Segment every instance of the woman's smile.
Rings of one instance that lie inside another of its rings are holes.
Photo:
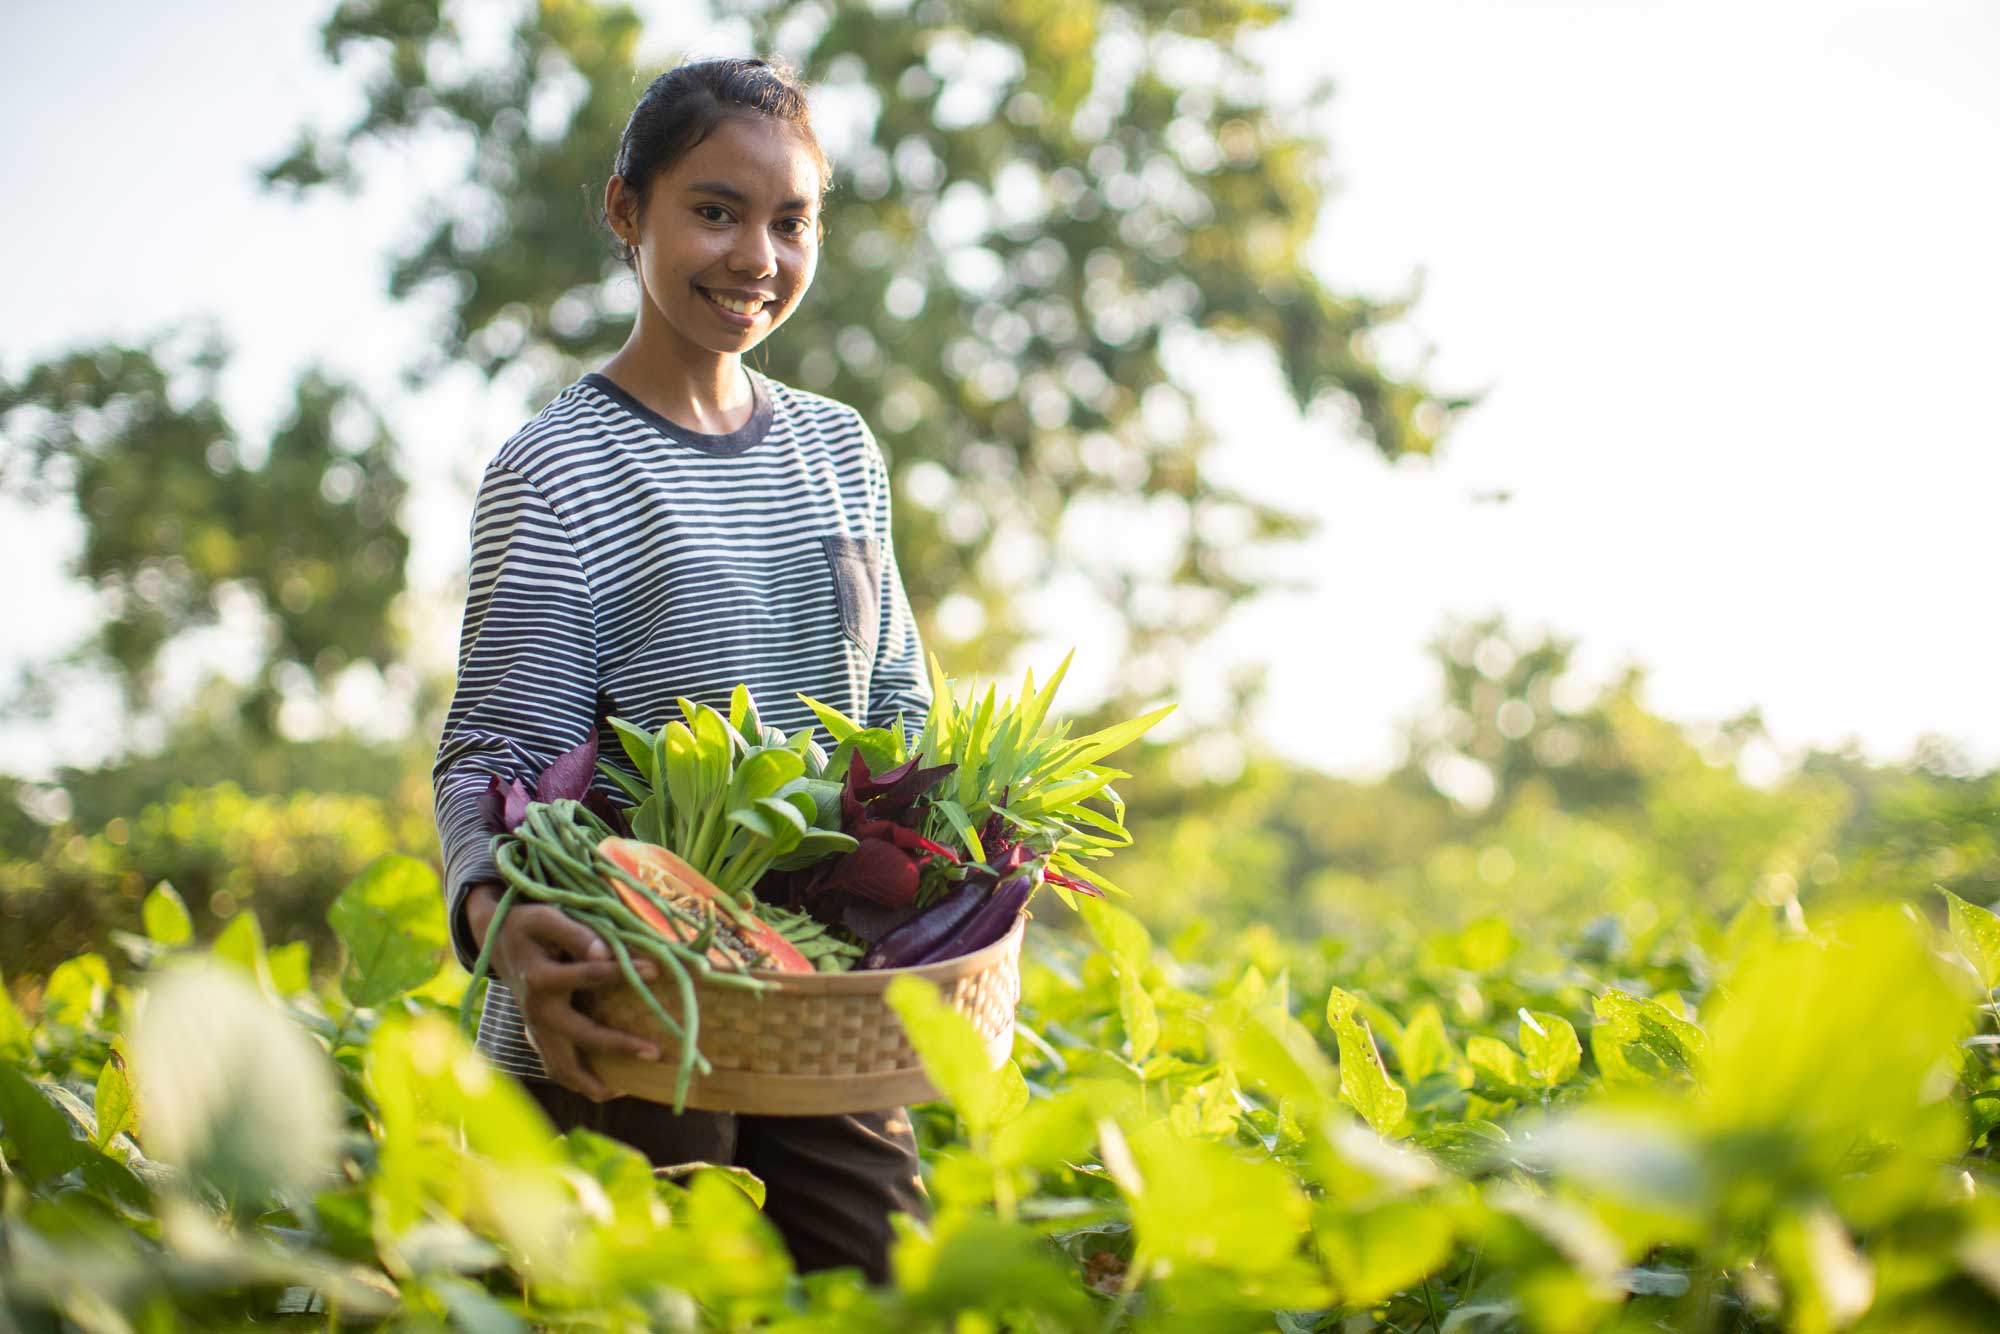
[[[763,314],[766,304],[774,299],[770,294],[759,293],[755,294],[698,287],[697,288],[728,322],[744,328],[754,327]]]

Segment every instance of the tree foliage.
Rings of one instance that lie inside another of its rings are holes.
[[[391,663],[399,653],[392,612],[403,588],[409,543],[399,512],[406,489],[389,432],[351,387],[319,370],[308,370],[296,381],[291,414],[264,440],[245,439],[217,401],[217,380],[227,360],[220,346],[163,340],[140,348],[108,345],[72,351],[31,368],[15,383],[0,383],[0,489],[31,502],[70,498],[84,533],[74,572],[97,594],[103,615],[83,658],[109,666],[138,707],[150,701],[161,650],[178,635],[218,623],[228,595],[241,596],[269,630],[260,669],[252,674],[251,716],[270,723],[286,670],[323,684],[353,660]]]
[[[1008,598],[1064,572],[1083,576],[1130,641],[1136,693],[1162,689],[1174,650],[1210,630],[1231,602],[1262,586],[1240,561],[1241,546],[1301,533],[1302,517],[1221,487],[1204,470],[1218,437],[1170,373],[1169,356],[1192,335],[1268,346],[1296,407],[1344,403],[1359,434],[1388,458],[1432,452],[1459,401],[1387,372],[1370,355],[1369,330],[1399,319],[1406,305],[1332,292],[1304,258],[1326,193],[1325,151],[1306,121],[1312,107],[1277,104],[1241,43],[1286,15],[1283,3],[1170,7],[1140,3],[866,6],[724,0],[718,15],[747,24],[757,50],[789,56],[819,81],[819,118],[837,164],[817,291],[767,347],[771,373],[858,406],[899,468],[898,552],[920,615],[954,593],[980,600],[992,634],[960,655],[987,662],[1019,633]],[[368,75],[366,111],[340,131],[310,131],[266,179],[299,190],[355,179],[363,152],[445,132],[463,142],[465,169],[421,205],[432,223],[390,266],[391,294],[439,290],[448,310],[433,367],[463,361],[492,376],[512,371],[543,395],[615,350],[629,327],[634,285],[590,224],[627,113],[651,71],[635,64],[641,24],[620,4],[532,4],[497,62],[478,59],[440,0],[347,0],[323,29],[329,58]],[[1074,555],[1064,525],[1119,506],[1142,511],[1176,537],[1171,559],[1142,567]]]

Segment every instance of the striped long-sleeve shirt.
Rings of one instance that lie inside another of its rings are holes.
[[[677,716],[678,696],[724,708],[736,683],[747,683],[766,723],[790,731],[817,721],[797,696],[810,695],[872,725],[921,726],[931,701],[921,648],[890,544],[890,485],[880,449],[854,409],[749,372],[756,403],[749,423],[730,435],[701,435],[672,424],[595,373],[566,388],[499,450],[485,472],[473,515],[471,565],[455,689],[433,773],[449,917],[457,956],[469,967],[477,951],[460,908],[469,886],[497,878],[478,801],[491,775],[529,785],[548,763],[596,730],[601,755],[621,756],[609,715],[652,729]],[[547,1077],[506,988],[494,984],[485,1001],[478,1044],[497,1064],[518,1074]]]

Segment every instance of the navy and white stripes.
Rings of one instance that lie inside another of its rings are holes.
[[[872,725],[921,725],[930,703],[922,652],[891,547],[889,483],[881,452],[854,409],[749,372],[757,403],[749,424],[726,437],[692,434],[656,415],[600,375],[570,385],[502,447],[487,469],[474,509],[470,574],[457,681],[433,775],[454,946],[469,967],[475,950],[458,908],[468,886],[496,877],[477,800],[491,775],[526,782],[596,728],[602,755],[622,758],[608,715],[654,729],[677,713],[679,695],[723,708],[738,681],[748,684],[766,723],[790,731],[817,721],[797,695],[808,694]],[[505,988],[493,986],[482,1015],[479,1044],[496,1063],[519,1074],[546,1077]]]

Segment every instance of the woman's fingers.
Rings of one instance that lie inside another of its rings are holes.
[[[531,1023],[529,1029],[547,1072],[557,1083],[597,1102],[609,1101],[619,1095],[591,1072],[572,1043],[558,1034],[540,1030]]]
[[[596,931],[551,905],[531,904],[516,908],[502,925],[505,961],[502,978],[513,992],[523,1020],[549,1074],[558,1083],[598,1102],[619,1096],[589,1069],[588,1054],[592,1052],[658,1061],[659,1049],[652,1040],[598,1023],[573,1005],[574,993],[623,985],[627,981],[623,965]],[[651,982],[660,972],[656,960],[634,953],[631,964],[641,980]]]
[[[551,1011],[547,1021],[565,1040],[584,1051],[627,1056],[642,1060],[655,1061],[659,1059],[659,1050],[651,1040],[599,1023],[571,1006],[558,1011]]]
[[[614,960],[571,962],[547,960],[529,966],[521,975],[524,988],[532,993],[568,994],[582,990],[595,990],[620,984],[625,980],[621,965]]]
[[[553,906],[536,904],[517,909],[509,916],[507,929],[541,946],[544,952],[556,954],[574,960],[609,959],[612,953],[593,929]]]

